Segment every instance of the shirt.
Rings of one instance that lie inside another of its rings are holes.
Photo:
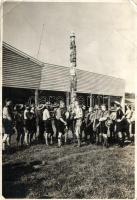
[[[4,106],[3,111],[3,119],[5,119],[12,120],[11,113],[10,115],[9,108],[6,106]]]
[[[27,119],[27,115],[28,111],[26,109],[24,112],[24,119]]]
[[[116,118],[116,112],[112,112],[110,115],[110,119],[113,120],[117,119]]]
[[[131,110],[127,110],[125,114],[125,115],[127,119],[131,119],[132,115],[132,111]]]
[[[95,113],[93,111],[90,115],[90,117],[89,117],[91,122],[93,122],[95,118]]]
[[[23,114],[19,112],[16,112],[14,117],[15,121],[15,123],[16,127],[23,126]]]
[[[73,118],[77,119],[82,118],[83,114],[82,109],[78,107],[74,109],[75,117]]]
[[[94,118],[95,120],[98,119],[98,121],[101,115],[101,110],[97,109],[96,111],[95,109],[95,113]]]
[[[124,115],[123,111],[120,109],[118,109],[116,113],[116,119],[120,119],[121,120]]]
[[[66,114],[65,116],[66,112],[66,109],[64,108],[58,108],[56,111],[56,119],[60,120],[58,119],[63,118],[65,121],[66,117]]]
[[[43,120],[46,120],[50,118],[50,114],[48,110],[49,109],[45,109],[43,112]]]
[[[100,118],[102,121],[106,120],[109,115],[107,109],[106,111],[102,111],[100,117]]]

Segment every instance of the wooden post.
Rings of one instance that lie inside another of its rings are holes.
[[[90,107],[92,107],[92,94],[90,94]]]
[[[37,107],[38,103],[38,89],[36,89],[35,92],[35,104]]]
[[[69,104],[69,92],[66,92],[66,105],[68,108]]]
[[[108,96],[108,109],[110,109],[110,101],[111,99],[110,98],[112,97]]]
[[[38,140],[39,133],[39,129],[38,118],[37,108],[38,104],[38,89],[36,89],[35,92],[35,99],[36,113],[36,139]]]

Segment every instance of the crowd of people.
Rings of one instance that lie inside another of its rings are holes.
[[[99,105],[95,105],[93,109],[93,107],[87,107],[79,104],[77,100],[73,103],[67,107],[66,107],[64,102],[61,100],[58,104],[56,103],[51,104],[50,102],[36,106],[34,104],[28,105],[18,104],[14,105],[10,99],[6,99],[5,104],[3,108],[3,137],[2,141],[3,145],[3,151],[10,149],[12,136],[14,134],[16,134],[17,147],[31,145],[35,142],[39,142],[44,141],[46,145],[51,145],[56,142],[59,148],[66,144],[70,142],[70,138],[69,136],[71,133],[71,142],[76,146],[80,147],[82,143],[89,144],[103,145],[107,147],[111,145],[116,144],[122,148],[126,139],[130,142],[134,142],[135,126],[135,113],[131,106],[126,106],[126,111],[123,113],[122,108],[119,102],[115,101],[112,106],[108,110],[105,104]]]

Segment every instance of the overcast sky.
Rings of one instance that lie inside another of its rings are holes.
[[[4,8],[3,13],[4,17],[3,24],[3,40],[8,43],[26,53],[42,61],[59,65],[70,66],[69,61],[69,36],[72,30],[76,34],[77,56],[77,68],[122,78],[126,79],[126,91],[130,92],[134,92],[135,88],[135,77],[137,65],[137,13],[135,7],[127,1],[125,0],[125,3],[45,3],[47,2],[39,3],[29,3],[25,2],[9,3],[4,3]],[[43,24],[44,26],[39,54],[38,56],[38,51]]]

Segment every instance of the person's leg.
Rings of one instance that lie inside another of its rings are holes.
[[[84,133],[85,138],[84,136],[85,143],[87,143],[88,130],[86,126],[85,128]]]
[[[11,140],[11,135],[9,134],[7,134],[7,140],[6,138],[7,146],[10,146]]]
[[[127,123],[125,125],[126,139],[130,140],[130,123],[128,119],[125,123]]]
[[[104,137],[102,137],[103,133],[99,133],[99,144],[102,144],[103,140],[102,138]]]
[[[19,146],[20,138],[20,134],[21,134],[19,129],[17,129],[17,139],[16,137],[17,144],[17,148]]]
[[[80,131],[77,127],[76,129],[76,132],[75,132],[77,139],[78,147],[82,146],[81,145],[80,135]]]
[[[65,145],[67,143],[68,133],[68,129],[65,129]]]
[[[122,132],[120,130],[118,133],[118,143],[120,147],[123,147],[123,139]]]
[[[58,132],[59,134],[57,121],[56,118],[54,122],[55,123],[56,135],[55,137],[57,142],[58,139]]]
[[[37,142],[40,134],[40,120],[38,118],[36,121],[36,128],[35,139]]]
[[[81,145],[81,135],[80,137],[81,131],[81,123],[79,119],[76,123],[76,135],[78,143],[78,147],[82,146]]]
[[[49,145],[48,142],[48,135],[47,131],[44,131],[44,136],[45,142],[47,146]]]
[[[62,145],[62,133],[60,131],[58,134],[58,147],[61,147]]]
[[[76,125],[76,120],[73,119],[71,122],[72,124],[72,140],[74,144],[76,141],[75,129]]]
[[[32,130],[30,133],[30,146],[33,141],[34,132]]]
[[[31,131],[29,129],[27,138],[28,144],[29,146],[31,142]]]
[[[50,143],[52,146],[53,142],[53,134],[50,134]]]
[[[102,135],[103,139],[103,146],[106,146],[107,142],[107,135],[103,133]]]
[[[24,142],[24,138],[25,134],[23,129],[22,127],[21,136],[21,146],[23,146]]]
[[[95,140],[97,146],[99,142],[99,136],[98,129],[96,129],[95,134]]]
[[[94,135],[93,128],[93,124],[91,124],[91,126],[89,128],[90,141],[91,144],[95,143],[94,142]]]
[[[4,150],[5,152],[6,146],[7,134],[5,132],[4,135],[2,139],[2,150]]]
[[[28,144],[28,131],[25,127],[24,131],[25,133],[24,141],[27,146]]]

